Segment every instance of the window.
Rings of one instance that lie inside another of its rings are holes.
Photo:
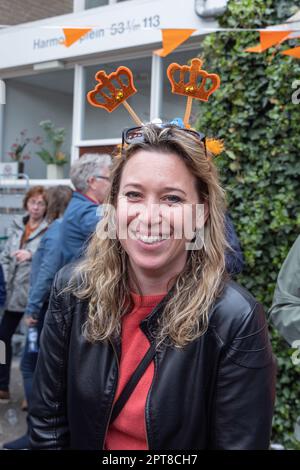
[[[89,9],[110,4],[119,3],[117,2],[128,1],[126,0],[85,0],[85,9]]]
[[[109,0],[86,0],[85,4],[85,8],[88,9],[89,9],[101,6],[107,5],[109,4]]]
[[[11,161],[8,153],[13,142],[14,143],[20,132],[25,129],[27,130],[26,136],[33,137],[41,136],[45,142],[44,134],[39,124],[43,120],[51,120],[56,127],[62,127],[66,129],[66,138],[62,148],[69,156],[71,152],[72,120],[73,108],[73,93],[74,71],[73,70],[65,70],[55,71],[10,79],[6,80],[6,85],[7,103],[5,106],[4,147],[4,156],[3,161]],[[30,153],[30,159],[25,161],[24,173],[31,178],[40,179],[46,178],[46,164],[34,153],[40,148],[35,144],[30,142],[27,149]],[[69,163],[64,166],[64,176],[68,178],[69,168]]]
[[[137,93],[128,99],[128,102],[143,122],[149,121],[150,117],[150,95],[151,73],[151,57],[147,58],[110,63],[106,65],[91,66],[86,68],[86,86],[85,95],[97,85],[95,78],[96,71],[103,70],[108,74],[116,70],[120,65],[129,67],[134,72],[134,82],[137,89]],[[85,109],[83,140],[88,140],[117,138],[121,138],[121,130],[125,127],[130,127],[135,124],[130,116],[122,104],[114,111],[110,113],[104,109],[91,106],[86,99]]]

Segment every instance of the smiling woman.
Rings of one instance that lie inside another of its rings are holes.
[[[196,187],[196,180],[176,154],[164,153],[141,150],[132,156],[122,174],[117,204],[117,219],[120,225],[128,227],[127,237],[119,241],[129,257],[130,268],[135,274],[138,279],[145,277],[143,282],[139,282],[136,287],[142,290],[143,295],[148,295],[154,292],[158,293],[167,292],[169,280],[181,272],[186,263],[187,253],[185,243],[184,231],[175,238],[174,233],[176,227],[180,229],[184,222],[183,209],[189,205],[196,206],[200,201]],[[153,178],[151,169],[156,167],[157,177]],[[167,212],[163,206],[170,208]]]
[[[54,284],[52,298],[45,322],[44,332],[35,380],[34,403],[31,409],[32,444],[34,448],[127,449],[135,450],[160,449],[268,449],[274,398],[274,366],[264,313],[260,304],[245,290],[233,282],[226,270],[225,257],[226,243],[224,224],[225,199],[215,167],[205,148],[202,136],[175,125],[158,126],[151,124],[142,127],[135,138],[123,147],[121,158],[116,160],[111,176],[111,188],[107,201],[107,210],[88,248],[86,258],[77,267],[69,266],[60,272]],[[116,236],[109,236],[112,222],[116,228]],[[59,377],[53,384],[52,376]]]

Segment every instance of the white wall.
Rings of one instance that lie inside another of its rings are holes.
[[[39,121],[50,119],[56,127],[64,127],[66,130],[66,139],[63,150],[70,154],[71,137],[72,115],[73,95],[71,94],[32,85],[14,79],[6,81],[7,87],[7,95],[4,120],[4,155],[2,155],[1,161],[11,161],[9,154],[11,144],[14,143],[21,130],[28,129],[28,137],[34,137],[39,136],[44,137],[44,133],[39,125]],[[29,143],[27,148],[31,154],[31,158],[25,162],[25,172],[32,178],[46,178],[46,165],[35,153],[39,148],[35,144]],[[65,165],[65,176],[68,176],[69,165]]]
[[[122,104],[116,110],[111,113],[107,112],[105,109],[93,107],[87,103],[85,109],[84,139],[97,139],[120,138],[122,130],[127,127],[133,127],[137,125],[133,120]],[[150,116],[150,87],[146,90],[141,90],[135,95],[129,98],[128,102],[143,122],[149,122]]]

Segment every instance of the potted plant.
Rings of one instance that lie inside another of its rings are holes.
[[[8,154],[12,160],[16,163],[16,167],[14,172],[20,175],[24,174],[24,161],[30,159],[30,152],[25,152],[27,146],[31,141],[35,143],[39,142],[38,137],[34,139],[27,136],[27,129],[25,129],[20,132],[20,135],[11,146]]]
[[[51,149],[43,147],[42,146],[41,150],[37,151],[37,155],[47,164],[47,178],[52,179],[58,179],[63,178],[63,167],[68,161],[65,153],[61,149],[65,139],[65,128],[55,128],[53,123],[50,120],[40,121],[40,125],[46,135],[46,143],[47,141]]]

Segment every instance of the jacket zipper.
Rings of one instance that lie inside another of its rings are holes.
[[[149,402],[150,396],[153,385],[153,383],[155,379],[156,372],[156,368],[155,357],[154,360],[154,369],[155,367],[153,379],[149,390],[147,396],[145,406],[144,420],[145,422],[146,440],[148,450],[150,450],[149,440],[148,437],[147,418],[147,416],[146,418]]]
[[[109,341],[113,349],[115,357],[116,357],[117,365],[118,372],[117,379],[115,382],[112,404],[111,406],[109,415],[108,420],[106,426],[105,434],[104,435],[103,446],[102,450],[104,450],[105,443],[108,430],[112,413],[113,409],[113,405],[116,391],[118,383],[119,374],[120,370],[119,358],[113,342],[109,338]]]
[[[147,419],[146,414],[147,416],[147,411],[149,408],[149,403],[150,397],[154,382],[156,378],[157,370],[157,356],[155,355],[153,359],[154,365],[154,372],[153,379],[151,384],[146,398],[145,409],[144,417],[146,434],[146,441],[148,450],[150,450],[149,440],[148,438]],[[151,341],[147,334],[144,332],[150,344],[150,348],[151,346]]]

